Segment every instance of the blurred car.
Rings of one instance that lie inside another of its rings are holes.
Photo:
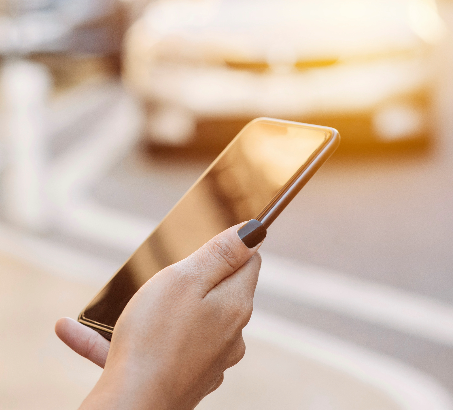
[[[252,117],[267,116],[331,126],[339,129],[344,143],[359,146],[372,144],[418,143],[428,141],[431,135],[431,93],[436,71],[431,58],[434,46],[441,39],[444,27],[433,1],[423,0],[169,0],[151,3],[142,16],[129,29],[125,39],[124,81],[142,103],[146,114],[146,141],[153,147],[196,147],[206,149],[223,147]]]

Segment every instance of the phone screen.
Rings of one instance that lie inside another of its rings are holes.
[[[304,167],[329,138],[331,133],[328,128],[264,119],[259,119],[248,124],[237,136],[168,214],[153,232],[95,298],[82,314],[82,319],[112,329],[127,303],[134,294],[149,278],[162,269],[185,258],[217,234],[231,226],[241,222],[256,218],[273,199]]]

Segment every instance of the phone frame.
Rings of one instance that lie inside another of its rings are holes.
[[[282,120],[277,120],[269,118],[259,118],[250,123],[251,125],[254,121],[261,120],[270,120],[285,124],[290,124],[298,126],[308,126],[330,131],[331,133],[330,138],[314,152],[301,168],[299,168],[293,176],[281,189],[263,210],[255,219],[261,222],[265,228],[268,228],[271,224],[319,169],[335,151],[338,147],[340,143],[340,134],[335,128],[328,127]]]
[[[318,128],[330,133],[330,136],[326,140],[294,174],[274,197],[265,207],[255,219],[261,222],[267,229],[271,224],[324,163],[330,157],[340,144],[340,134],[336,129],[329,127],[302,123],[265,117],[260,117],[249,122],[237,135],[210,165],[197,180],[181,199],[185,197],[198,182],[204,178],[233,143],[238,139],[245,129],[251,126],[256,122],[261,122],[265,121],[288,126]],[[97,294],[85,307],[78,316],[78,321],[83,324],[95,330],[108,340],[112,340],[113,326],[106,325],[85,317],[84,313],[91,303],[110,281],[129,261],[135,253],[134,252]],[[159,223],[144,242],[160,227]]]

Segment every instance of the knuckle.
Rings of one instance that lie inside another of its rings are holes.
[[[245,355],[246,351],[246,346],[243,337],[241,336],[235,346],[235,348],[231,358],[231,366],[235,365],[236,364],[241,360],[242,360]]]
[[[255,263],[257,268],[260,269],[262,262],[262,258],[260,253],[258,252],[256,252],[251,258],[254,263]]]
[[[92,332],[90,336],[86,343],[85,349],[82,355],[84,357],[88,359],[89,359],[93,356],[94,356],[98,340],[98,335],[96,332]]]
[[[243,329],[249,322],[252,315],[252,308],[244,308],[238,321],[238,327],[241,329]]]
[[[228,314],[231,319],[234,323],[238,322],[242,322],[245,316],[248,316],[249,312],[253,309],[253,301],[252,297],[236,295],[236,299],[230,300],[227,306]]]
[[[214,387],[214,390],[218,388],[223,383],[224,379],[224,373],[222,372],[217,379]]]
[[[240,338],[241,342],[238,353],[238,357],[240,357],[239,361],[240,360],[245,356],[246,350],[246,345],[242,337]]]
[[[257,253],[253,255],[248,262],[250,265],[250,270],[252,275],[257,277],[259,273],[261,266],[262,259],[260,254]]]
[[[208,248],[208,250],[212,256],[220,262],[228,265],[232,270],[236,270],[239,264],[239,259],[235,252],[233,247],[229,240],[222,239],[214,239],[211,244]]]
[[[168,271],[169,280],[173,288],[173,289],[182,291],[186,290],[194,285],[198,284],[198,279],[197,275],[193,271],[189,269],[185,269],[183,263],[177,263],[166,268]]]
[[[243,305],[243,304],[238,301],[237,301],[230,307],[229,312],[230,310],[229,314],[231,319],[234,324],[239,324],[242,322],[244,314]]]
[[[222,372],[215,381],[213,385],[213,386],[208,393],[208,394],[211,393],[216,390],[220,387],[224,380],[224,373]]]
[[[246,326],[250,319],[253,311],[253,298],[245,298],[244,299],[236,303],[231,313],[232,317],[238,328],[242,329]]]
[[[243,320],[242,324],[244,328],[248,323],[249,322],[253,312],[253,301],[251,298],[244,303],[243,314]]]

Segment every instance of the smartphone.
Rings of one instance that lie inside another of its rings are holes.
[[[256,218],[267,228],[336,149],[340,141],[340,134],[332,128],[267,118],[259,118],[248,123],[208,168],[149,236],[80,314],[78,321],[93,328],[110,341],[115,324],[129,300],[144,283],[160,270],[187,257],[214,236],[233,225]]]

